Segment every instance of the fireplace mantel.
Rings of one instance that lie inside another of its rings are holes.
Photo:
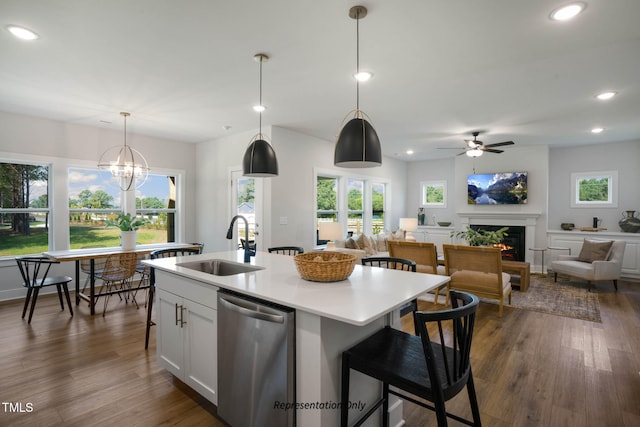
[[[458,212],[457,215],[462,218],[463,218],[462,223],[469,223],[467,224],[475,223],[479,220],[506,221],[511,222],[509,223],[505,222],[504,225],[536,225],[537,219],[542,214],[538,212],[489,212],[485,211],[483,212]]]

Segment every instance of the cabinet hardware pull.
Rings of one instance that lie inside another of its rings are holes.
[[[179,304],[175,303],[175,316],[176,326],[177,326],[179,321],[178,318],[178,305]]]
[[[186,307],[182,306],[181,307],[181,320],[180,318],[181,324],[181,328],[188,322],[184,321],[184,311],[186,311]]]

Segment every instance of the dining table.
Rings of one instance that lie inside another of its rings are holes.
[[[43,255],[55,261],[64,262],[75,261],[75,295],[76,305],[79,305],[81,299],[87,301],[89,304],[91,316],[95,314],[95,306],[97,298],[95,290],[96,285],[95,274],[95,259],[106,258],[111,255],[126,252],[133,252],[139,255],[146,255],[151,253],[156,250],[165,249],[200,248],[200,244],[190,243],[184,243],[170,242],[164,243],[138,245],[132,250],[125,251],[120,247],[99,247],[76,249],[43,252]],[[89,278],[89,293],[88,295],[81,291],[80,286],[80,262],[88,260],[90,265]]]

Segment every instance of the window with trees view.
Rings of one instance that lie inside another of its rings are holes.
[[[364,193],[364,181],[362,180],[348,178],[347,181],[347,190],[348,188],[347,196],[348,214],[347,231],[353,232],[355,234],[361,234],[363,228],[364,212],[364,205],[363,201]]]
[[[327,221],[336,221],[344,223],[348,232],[359,233],[379,233],[385,229],[385,217],[387,184],[366,179],[323,175],[318,174],[316,178],[316,222]]]
[[[69,168],[68,180],[70,249],[95,246],[119,246],[119,229],[105,227],[106,221],[122,210],[122,198],[123,194],[118,186],[113,184],[111,174],[107,171],[95,169]],[[150,174],[143,186],[136,190],[136,215],[145,217],[149,220],[148,224],[139,229],[137,235],[137,244],[175,242],[176,185],[176,178],[172,176]]]
[[[601,172],[572,173],[572,207],[617,207],[617,171],[605,171]]]
[[[49,194],[49,165],[11,163],[0,163],[0,256],[12,256],[42,252],[48,250],[50,213],[48,200]]]

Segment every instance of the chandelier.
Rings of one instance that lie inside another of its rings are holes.
[[[113,177],[117,180],[121,190],[126,191],[130,190],[134,184],[137,189],[144,184],[148,176],[149,168],[146,160],[142,154],[127,144],[127,135],[126,122],[131,113],[125,112],[120,113],[124,120],[124,142],[122,146],[115,146],[106,150],[99,159],[98,166],[101,169],[110,171]]]

